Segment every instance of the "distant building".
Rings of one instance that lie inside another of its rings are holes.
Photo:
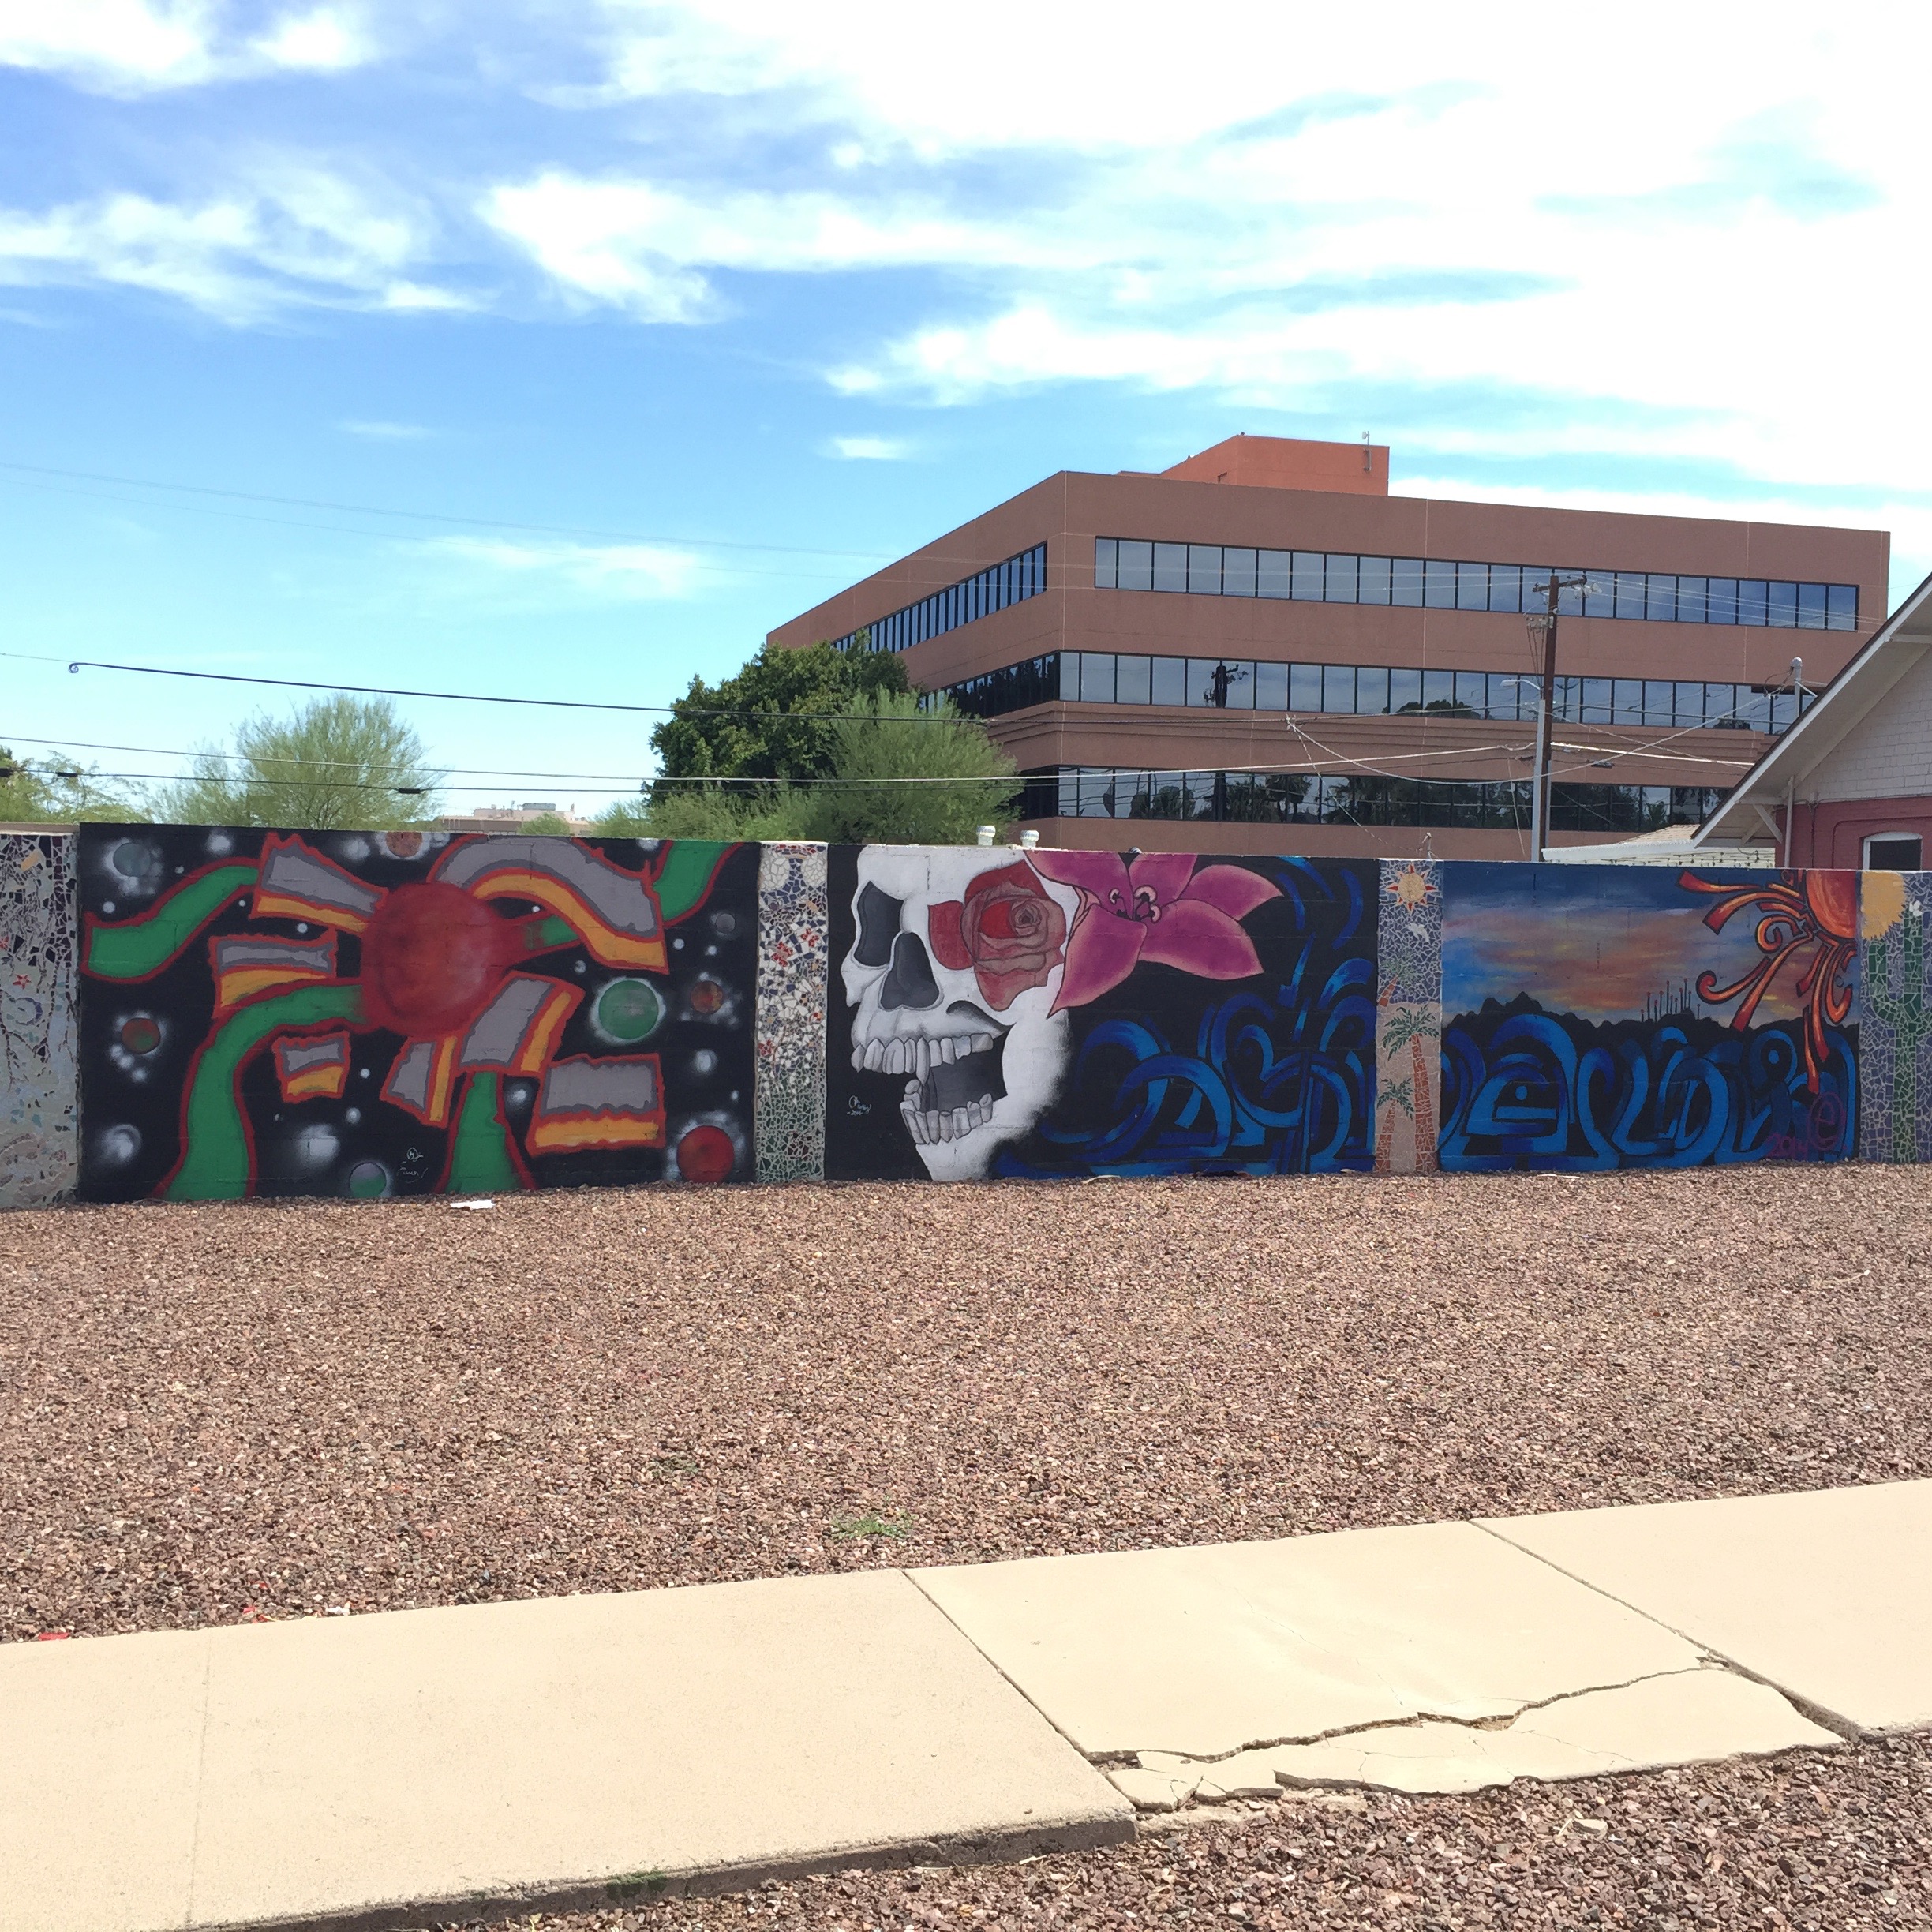
[[[912,683],[983,717],[1027,776],[1022,819],[1047,845],[1399,856],[1526,858],[1539,653],[1524,620],[1543,606],[1549,572],[1589,573],[1592,587],[1563,597],[1551,843],[1608,841],[1679,823],[1689,832],[1798,716],[1788,665],[1802,654],[1810,682],[1829,679],[1868,641],[1885,605],[1889,537],[1881,532],[1391,497],[1387,447],[1239,436],[1159,474],[1060,473],[776,629],[773,643],[904,651]]]
[[[1932,577],[1922,583],[1807,710],[1800,724],[1772,746],[1696,833],[1697,859],[1709,864],[1729,852],[1758,847],[1775,850],[1779,865],[1902,871],[1923,870],[1932,847]]]
[[[593,829],[593,822],[547,802],[526,802],[518,807],[481,807],[470,814],[446,815],[439,822],[444,829],[452,833],[491,834],[513,833],[522,830],[534,820],[562,818],[570,835],[578,837],[587,836]]]

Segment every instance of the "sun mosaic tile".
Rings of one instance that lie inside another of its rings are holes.
[[[1869,871],[1861,875],[1859,1057],[1863,1085],[1859,1148],[1861,1158],[1884,1163],[1932,1160],[1932,976],[1928,976],[1925,924],[1932,908],[1932,873]]]
[[[1380,867],[1376,1031],[1376,1172],[1425,1172],[1436,1168],[1442,975],[1443,878],[1439,862],[1384,860]]]

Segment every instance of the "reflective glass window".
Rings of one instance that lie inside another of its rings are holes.
[[[1491,565],[1488,570],[1488,609],[1496,612],[1518,612],[1521,608],[1522,571],[1519,566]]]
[[[1454,673],[1450,672],[1430,670],[1422,673],[1423,706],[1425,711],[1447,710],[1454,704]]]
[[[1826,613],[1826,586],[1822,584],[1802,583],[1798,586],[1797,623],[1800,629],[1822,629],[1825,627]]]
[[[1228,660],[1224,661],[1227,675],[1225,682],[1226,710],[1252,710],[1255,703],[1255,665],[1250,661]],[[1211,702],[1211,682],[1216,666],[1211,660],[1209,665]]]
[[[1456,566],[1453,562],[1431,559],[1425,561],[1425,567],[1424,603],[1430,608],[1454,608],[1455,601]]]
[[[1559,573],[1563,586],[1559,590],[1558,609],[1559,616],[1581,616],[1583,612],[1583,601],[1586,588],[1590,579],[1586,572],[1574,569],[1566,569]]]
[[[1147,590],[1152,587],[1152,544],[1148,541],[1121,540],[1117,544],[1118,588],[1125,590]]]
[[[1556,573],[1548,567],[1524,567],[1522,576],[1522,610],[1531,614],[1545,612],[1548,607],[1548,586],[1550,578]]]
[[[1117,657],[1115,699],[1118,702],[1144,705],[1151,702],[1151,660],[1148,656],[1123,653]]]
[[[1424,601],[1424,567],[1421,559],[1398,558],[1391,560],[1391,604],[1400,606],[1421,606]]]
[[[1324,594],[1324,560],[1322,553],[1293,552],[1292,596],[1297,601],[1321,601]]]
[[[1792,582],[1773,581],[1768,585],[1767,622],[1772,627],[1789,628],[1796,626],[1798,585]]]
[[[1611,617],[1616,616],[1614,593],[1616,573],[1611,572],[1593,572],[1584,591],[1583,614],[1591,618]]]
[[[1650,573],[1648,578],[1646,616],[1650,621],[1676,621],[1677,612],[1677,579],[1674,574]]]
[[[1257,710],[1285,712],[1289,707],[1289,668],[1286,664],[1264,662],[1256,665],[1255,677],[1255,706]]]
[[[1252,597],[1256,595],[1256,552],[1253,549],[1229,546],[1223,550],[1222,588],[1224,595]]]
[[[1456,608],[1466,610],[1486,610],[1488,607],[1488,566],[1481,564],[1459,563],[1456,567]]]
[[[1612,722],[1612,680],[1605,678],[1585,677],[1584,681],[1582,722],[1592,724],[1607,724]]]
[[[1326,556],[1324,573],[1325,600],[1331,602],[1354,603],[1357,601],[1358,559],[1353,554],[1330,553]]]
[[[1189,545],[1187,586],[1190,593],[1220,595],[1222,586],[1222,550],[1219,545]]]
[[[1083,653],[1069,651],[1059,653],[1060,672],[1058,696],[1063,701],[1077,700],[1080,692]]]
[[[1669,680],[1645,680],[1643,723],[1646,727],[1669,726],[1673,723],[1674,707],[1674,686]]]
[[[1765,623],[1769,586],[1764,580],[1739,580],[1738,586],[1738,611],[1736,621],[1742,625],[1762,627]]]
[[[1705,620],[1706,603],[1706,580],[1702,578],[1679,575],[1676,580],[1676,615],[1677,621],[1685,623],[1702,623]]]
[[[1257,594],[1263,597],[1286,598],[1290,596],[1292,586],[1292,560],[1290,552],[1263,549],[1257,555]]]
[[[1113,653],[1084,653],[1080,654],[1080,702],[1113,703],[1115,697],[1115,659]]]
[[[1706,579],[1706,622],[1716,624],[1735,624],[1738,620],[1737,608],[1738,591],[1737,580],[1717,578]]]
[[[1322,676],[1323,710],[1329,713],[1354,714],[1356,704],[1356,672],[1354,666],[1324,665]]]
[[[1489,677],[1490,714],[1497,719],[1512,720],[1535,717],[1538,685],[1529,675],[1495,673]]]
[[[1829,586],[1827,627],[1837,631],[1852,631],[1856,628],[1857,587],[1851,585],[1833,585]]]
[[[1062,817],[1076,817],[1079,792],[1079,774],[1077,768],[1061,766],[1057,773],[1058,815]]]
[[[1769,732],[1770,722],[1770,698],[1769,694],[1747,687],[1739,687],[1739,717],[1749,728],[1759,732]]]
[[[1217,774],[1212,772],[1192,771],[1185,774],[1187,792],[1187,816],[1194,818],[1212,818],[1215,814]]]
[[[1322,666],[1297,664],[1290,666],[1289,710],[1297,713],[1316,713],[1320,711]]]
[[[1795,694],[1788,690],[1771,694],[1769,729],[1774,733],[1782,733],[1795,721],[1797,710]]]
[[[1648,582],[1645,572],[1619,571],[1613,574],[1614,616],[1619,619],[1640,619],[1644,616]]]
[[[1078,768],[1075,776],[1075,816],[1087,818],[1112,815],[1106,806],[1106,796],[1111,788],[1111,773],[1106,770],[1091,768]]]
[[[1641,680],[1618,679],[1612,681],[1612,722],[1617,725],[1637,726],[1643,723],[1643,687]]]
[[[1365,715],[1383,715],[1389,710],[1389,672],[1385,668],[1361,667],[1357,668],[1356,700],[1357,713]]]
[[[1421,710],[1422,675],[1419,670],[1396,668],[1389,672],[1389,708],[1391,714],[1411,713]]]
[[[1364,556],[1357,560],[1357,601],[1364,604],[1387,605],[1390,601],[1391,560],[1386,557]]]
[[[1187,546],[1184,544],[1156,541],[1153,546],[1153,589],[1160,592],[1184,593],[1187,587]]]
[[[1455,673],[1455,695],[1458,707],[1466,706],[1477,717],[1485,715],[1487,707],[1487,676],[1481,672],[1458,672]]]
[[[1702,681],[1680,681],[1676,683],[1673,723],[1679,728],[1700,728],[1704,724],[1705,688]]]
[[[1164,771],[1148,773],[1148,816],[1163,818],[1179,818],[1185,815],[1185,796],[1183,774],[1178,772]]]
[[[1213,705],[1211,674],[1215,660],[1189,658],[1187,661],[1186,702],[1189,706],[1204,707]]]
[[[1180,706],[1185,703],[1186,661],[1178,657],[1156,656],[1151,661],[1152,703],[1163,706]]]

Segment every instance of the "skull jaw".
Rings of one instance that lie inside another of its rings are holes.
[[[1005,1090],[993,1099],[989,1119],[961,1133],[954,1120],[953,1138],[914,1141],[917,1151],[930,1178],[936,1181],[966,1181],[987,1178],[999,1148],[1025,1136],[1056,1097],[1066,1065],[1071,1020],[1063,1011],[1006,1033],[1001,1044],[999,1077]]]

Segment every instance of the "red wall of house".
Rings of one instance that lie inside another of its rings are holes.
[[[1925,842],[1926,853],[1932,856],[1932,797],[1920,796],[1904,798],[1822,802],[1814,806],[1797,803],[1792,809],[1792,850],[1780,854],[1780,864],[1856,869],[1861,866],[1863,840],[1872,834],[1917,833]]]

